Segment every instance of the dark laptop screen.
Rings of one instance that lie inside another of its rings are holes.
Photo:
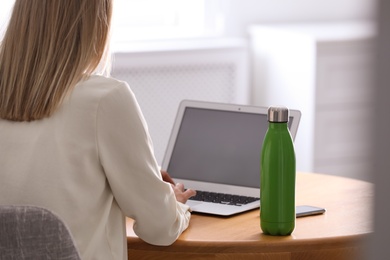
[[[230,111],[222,111],[209,109],[191,108],[186,108],[167,171],[175,178],[225,184],[260,188],[260,157],[263,139],[268,127],[267,115],[244,112]]]

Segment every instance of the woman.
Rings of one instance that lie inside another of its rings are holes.
[[[93,75],[106,52],[113,4],[109,0],[16,0],[11,18],[0,49],[0,204],[28,204],[48,208],[60,216],[69,227],[83,259],[127,259],[125,216],[135,219],[134,230],[141,239],[154,245],[171,245],[188,226],[190,217],[189,208],[183,203],[196,192],[190,189],[184,192],[183,185],[164,182],[154,156],[151,142],[144,119],[134,96],[126,83],[110,78]]]

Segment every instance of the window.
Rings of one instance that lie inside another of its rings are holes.
[[[8,20],[9,19],[11,10],[13,6],[14,0],[2,0],[0,4],[0,36],[3,35],[4,32],[6,28]]]
[[[114,0],[113,31],[113,43],[124,43],[137,40],[174,39],[180,38],[197,37],[215,35],[224,28],[221,27],[222,16],[218,16],[220,0]],[[1,0],[0,5],[0,27],[2,33],[4,31],[14,0]]]
[[[205,0],[131,0],[116,0],[114,8],[113,31],[114,42],[125,42],[133,40],[139,40],[162,39],[173,38],[194,37],[203,35],[205,30]]]

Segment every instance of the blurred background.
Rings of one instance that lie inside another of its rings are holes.
[[[155,148],[156,158],[161,164],[179,103],[184,99],[189,99],[263,106],[282,105],[302,111],[302,118],[295,142],[298,171],[324,173],[356,178],[370,181],[371,160],[370,155],[372,124],[367,124],[373,109],[373,66],[376,35],[376,14],[377,2],[373,0],[297,0],[293,1],[279,0],[270,1],[260,0],[115,0],[112,43],[111,47],[114,57],[112,76],[127,81],[136,95],[148,123]],[[2,33],[14,0],[1,0],[0,7]]]
[[[370,180],[370,145],[371,125],[366,123],[372,112],[373,51],[376,34],[376,2],[371,0],[312,1],[308,0],[286,1],[240,0],[196,0],[134,1],[116,0],[116,9],[114,24],[113,50],[116,55],[112,75],[127,81],[135,92],[147,120],[154,143],[157,160],[161,163],[178,105],[182,99],[191,99],[264,106],[283,105],[302,111],[302,118],[296,140],[297,170],[338,175],[366,180]]]

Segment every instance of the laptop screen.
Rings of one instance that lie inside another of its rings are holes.
[[[249,112],[227,111],[199,108],[195,108],[187,107],[184,112],[183,117],[167,170],[172,177],[182,179],[258,188],[260,187],[260,157],[263,139],[268,127],[267,115]],[[291,127],[292,119],[290,118],[289,124]]]

